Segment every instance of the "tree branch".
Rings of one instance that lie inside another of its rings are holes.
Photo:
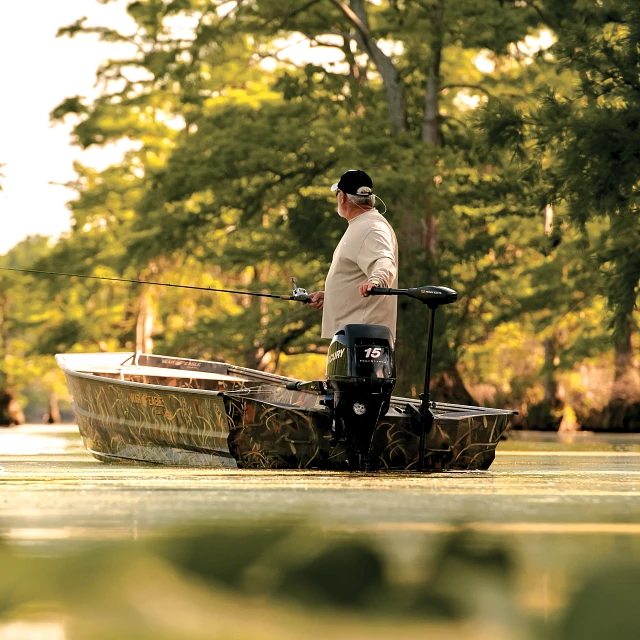
[[[284,17],[276,27],[276,30],[280,30],[285,26],[287,22],[299,14],[316,4],[321,0],[310,0],[303,5],[293,10]],[[269,21],[265,24],[269,25],[271,21]]]
[[[340,0],[330,0],[336,7],[340,9],[349,20],[357,29],[363,41],[364,46],[371,57],[374,58],[373,47],[382,53],[378,48],[376,44],[372,42],[372,38],[368,28],[354,11],[350,7]]]
[[[546,17],[544,13],[533,1],[529,0],[524,0],[524,5],[528,8],[533,9],[538,15],[543,22],[548,25],[552,27],[551,22],[547,16]]]
[[[439,90],[441,92],[446,89],[459,88],[466,88],[475,89],[484,93],[490,97],[494,96],[485,88],[480,85],[476,84],[455,83],[453,84],[449,84],[441,86]]]
[[[405,90],[399,73],[392,60],[378,46],[369,29],[365,9],[362,0],[352,0],[353,7],[347,5],[341,0],[330,0],[339,9],[354,26],[356,31],[356,40],[374,63],[383,81],[388,111],[391,123],[391,132],[394,137],[408,129],[407,119]]]

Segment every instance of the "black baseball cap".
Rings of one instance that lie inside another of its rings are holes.
[[[372,181],[369,175],[365,172],[361,170],[348,170],[341,176],[339,181],[331,186],[331,191],[339,190],[348,194],[360,196],[368,196],[372,195]]]

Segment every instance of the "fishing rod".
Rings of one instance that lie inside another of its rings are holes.
[[[183,285],[179,284],[110,277],[92,276],[92,275],[45,271],[29,269],[20,269],[16,268],[0,267],[0,271],[8,271],[24,273],[59,276],[73,277],[98,280],[119,282],[170,287],[216,292],[222,292],[240,295],[244,295],[294,301],[306,304],[311,300],[309,295],[306,289],[297,286],[295,277],[292,277],[293,289],[292,295],[282,295],[247,291],[223,289],[191,285]]]

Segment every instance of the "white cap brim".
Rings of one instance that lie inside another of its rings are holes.
[[[334,183],[331,187],[331,191],[333,192],[337,190],[338,188],[338,184],[340,183]]]

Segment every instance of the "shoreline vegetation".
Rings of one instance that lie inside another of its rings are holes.
[[[120,162],[100,170],[76,162],[71,231],[56,241],[34,234],[0,257],[0,266],[285,294],[292,277],[311,292],[319,290],[344,227],[328,188],[345,169],[362,167],[373,177],[375,192],[383,198],[400,246],[400,287],[440,284],[458,290],[458,302],[437,317],[432,393],[436,400],[518,409],[515,429],[640,431],[640,363],[637,326],[640,268],[637,167],[640,159],[639,4],[626,0],[599,3],[510,1],[478,4],[477,0],[419,2],[292,0],[288,14],[275,1],[209,3],[141,1],[126,4],[134,27],[126,33],[81,19],[59,28],[58,37],[96,37],[118,44],[119,57],[106,60],[96,71],[98,92],[94,97],[70,96],[51,110],[51,122],[72,124],[72,144],[84,149],[122,143],[127,149]],[[0,272],[0,425],[47,417],[56,422],[71,400],[52,354],[89,351],[138,351],[228,362],[306,379],[322,378],[327,345],[318,340],[320,315],[302,305],[156,287]],[[399,301],[397,353],[399,395],[416,396],[422,385],[426,336],[425,310]]]

